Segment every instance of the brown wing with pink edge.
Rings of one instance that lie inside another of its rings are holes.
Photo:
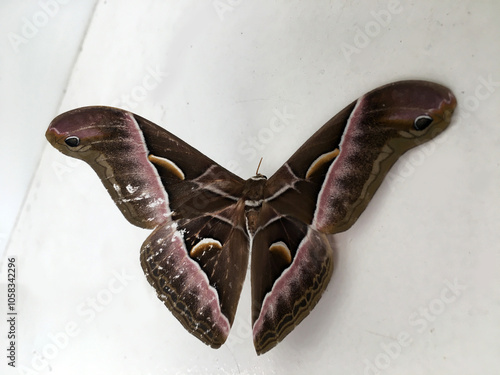
[[[391,167],[404,152],[434,137],[448,126],[457,101],[450,90],[437,84],[423,81],[401,81],[375,89],[348,106],[324,125],[268,180],[262,174],[243,181],[164,129],[135,114],[111,107],[86,107],[67,112],[54,119],[46,133],[48,141],[64,154],[86,161],[96,172],[115,203],[128,221],[140,227],[155,229],[141,247],[141,264],[148,280],[161,299],[186,329],[205,343],[216,348],[225,342],[233,321],[247,268],[250,242],[252,245],[252,311],[254,342],[257,353],[261,354],[272,348],[294,329],[310,312],[319,300],[331,277],[333,268],[332,242],[328,235],[347,230],[365,209]]]
[[[252,307],[254,343],[258,354],[266,352],[280,341],[310,313],[328,284],[333,268],[333,253],[326,235],[347,230],[359,217],[373,196],[391,167],[404,152],[436,136],[448,126],[457,101],[450,90],[435,83],[423,81],[401,81],[375,89],[348,106],[324,125],[269,179],[266,185],[259,224],[252,246]]]
[[[54,119],[46,133],[46,137],[52,145],[65,154],[86,161],[96,172],[117,206],[129,222],[140,227],[155,229],[141,248],[141,264],[149,282],[155,289],[159,297],[186,329],[208,345],[218,347],[225,341],[235,314],[248,263],[249,241],[245,226],[245,210],[239,198],[245,182],[164,129],[141,117],[120,109],[105,107],[84,107],[63,114]]]

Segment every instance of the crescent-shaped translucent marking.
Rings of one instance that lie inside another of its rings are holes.
[[[290,250],[286,244],[282,241],[279,241],[274,243],[269,247],[269,251],[277,255],[283,259],[287,264],[290,264],[292,260],[292,256]]]
[[[306,173],[306,179],[310,177],[312,175],[324,164],[332,160],[339,155],[340,151],[338,148],[337,148],[332,151],[327,153],[325,153],[318,157],[310,166]]]
[[[203,252],[212,248],[222,249],[222,245],[218,240],[211,238],[205,238],[201,240],[196,244],[196,245],[191,248],[190,254],[192,257],[196,257],[201,256]]]
[[[156,156],[152,154],[148,154],[148,160],[154,164],[165,168],[181,180],[185,180],[185,175],[181,169],[175,163],[170,160],[166,158]]]

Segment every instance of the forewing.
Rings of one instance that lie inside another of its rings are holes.
[[[449,125],[452,114],[456,106],[456,100],[450,90],[443,86],[428,81],[402,81],[383,86],[366,94],[348,106],[324,125],[269,179],[267,186],[267,197],[280,212],[289,214],[313,226],[320,231],[331,234],[347,230],[357,219],[364,210],[392,166],[403,153],[435,137]]]

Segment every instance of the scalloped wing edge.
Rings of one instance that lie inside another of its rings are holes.
[[[253,334],[254,344],[257,354],[262,354],[270,350],[282,340],[308,315],[320,299],[330,280],[334,265],[334,252],[326,235],[309,227],[307,234],[301,242],[293,262],[275,282],[271,290],[265,297],[258,317],[253,326]]]
[[[217,290],[211,286],[206,275],[197,262],[189,256],[181,234],[176,228],[176,223],[168,222],[154,230],[141,247],[141,265],[148,281],[155,289],[159,298],[183,326],[189,332],[206,344],[214,348],[219,348],[227,339],[231,326],[230,322],[221,311]]]

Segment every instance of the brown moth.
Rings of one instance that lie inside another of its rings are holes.
[[[45,136],[53,146],[65,154],[85,161],[95,170],[114,201],[128,221],[137,226],[154,230],[141,247],[141,264],[149,282],[156,290],[158,296],[187,330],[208,345],[218,348],[226,341],[233,322],[248,263],[251,248],[252,313],[254,342],[257,353],[262,354],[275,346],[306,317],[318,301],[329,282],[333,268],[333,253],[327,236],[349,229],[364,210],[390,168],[403,153],[437,135],[448,126],[457,101],[450,90],[438,84],[424,81],[402,81],[389,84],[369,92],[345,108],[323,126],[269,179],[259,174],[245,181],[222,167],[166,130],[133,113],[111,107],[83,107],[61,114],[51,122]]]

